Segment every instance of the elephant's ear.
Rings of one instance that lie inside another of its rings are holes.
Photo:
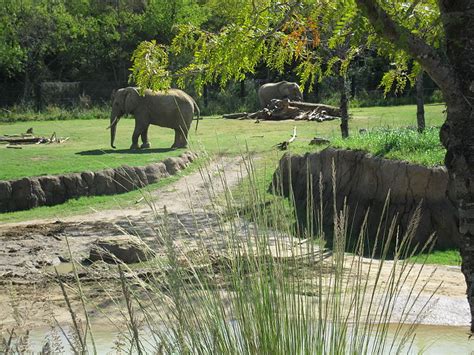
[[[138,93],[134,88],[128,88],[126,91],[124,102],[124,108],[126,113],[130,113],[134,111],[138,103],[139,94]]]

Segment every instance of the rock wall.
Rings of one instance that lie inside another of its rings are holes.
[[[333,223],[333,190],[332,185],[333,165],[336,185],[336,205],[339,211],[346,200],[348,208],[348,222],[353,235],[358,235],[365,216],[368,210],[368,235],[370,239],[375,238],[377,228],[381,220],[390,221],[396,216],[401,234],[406,231],[417,207],[421,205],[421,217],[413,241],[423,243],[435,232],[437,240],[437,248],[457,248],[459,237],[454,208],[450,203],[446,195],[448,175],[444,167],[429,168],[401,161],[382,159],[361,151],[326,149],[317,153],[308,153],[303,156],[286,154],[280,161],[279,166],[273,177],[273,188],[287,198],[292,190],[296,204],[297,213],[300,220],[305,223],[308,200],[313,202],[314,207],[321,206],[320,196],[322,196],[323,222],[327,228]],[[311,176],[312,199],[308,199],[308,176]],[[382,213],[389,192],[389,205],[384,219]],[[320,191],[320,175],[321,179],[322,193]]]
[[[85,196],[110,195],[128,192],[156,182],[163,178],[173,175],[186,167],[197,158],[197,154],[190,152],[185,152],[181,156],[168,158],[163,161],[140,167],[133,167],[125,165],[114,169],[107,169],[95,172],[90,171],[60,175],[23,178],[18,180],[0,181],[0,212],[7,212],[31,209],[40,206],[50,206],[63,203],[69,199]]]

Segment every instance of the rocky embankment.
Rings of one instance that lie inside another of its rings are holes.
[[[97,172],[88,171],[80,173],[73,173],[62,175],[52,175],[36,177],[29,177],[16,180],[0,181],[0,212],[7,212],[25,210],[41,206],[50,206],[60,204],[70,199],[87,196],[120,194],[143,187],[156,182],[163,178],[173,175],[185,168],[198,156],[191,152],[185,152],[181,156],[168,158],[160,162],[139,167],[123,166],[116,168],[105,169]]]
[[[333,165],[336,188],[336,204],[339,211],[347,202],[348,210],[348,228],[357,236],[368,211],[367,233],[373,241],[381,220],[385,220],[381,227],[385,230],[393,218],[397,218],[400,235],[408,230],[416,210],[421,207],[419,222],[413,241],[423,243],[435,232],[439,248],[452,248],[457,246],[459,235],[454,208],[446,196],[448,175],[444,167],[429,168],[403,161],[383,159],[361,151],[343,150],[327,148],[320,152],[308,153],[303,156],[286,154],[281,160],[278,168],[274,175],[273,184],[287,198],[292,190],[300,220],[305,222],[308,203],[310,200],[315,208],[323,205],[324,225],[331,226],[333,219]],[[312,184],[312,199],[308,198],[308,188]],[[387,196],[389,196],[388,208],[384,209]],[[307,181],[311,175],[311,184]]]

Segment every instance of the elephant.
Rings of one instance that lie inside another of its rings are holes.
[[[293,82],[282,81],[275,83],[268,83],[261,86],[258,91],[258,95],[262,108],[265,108],[270,103],[272,99],[283,99],[287,98],[291,100],[302,101],[303,97],[300,88],[298,84]]]
[[[200,110],[194,99],[183,91],[178,89],[171,89],[161,92],[146,90],[141,96],[136,87],[127,87],[118,90],[112,94],[112,109],[110,118],[111,140],[111,147],[115,149],[114,143],[118,121],[124,114],[132,114],[135,119],[135,126],[132,138],[132,143],[130,149],[139,149],[138,140],[141,135],[142,143],[141,148],[150,148],[150,143],[148,137],[148,129],[150,124],[173,129],[175,132],[175,139],[171,148],[182,148],[187,146],[187,139],[189,130],[195,113],[197,113],[197,118],[196,131],[200,117]]]

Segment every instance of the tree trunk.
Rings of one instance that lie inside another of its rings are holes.
[[[416,82],[416,91],[417,113],[417,128],[419,133],[423,133],[425,126],[424,100],[423,79],[424,72],[423,70],[417,75]]]
[[[240,83],[239,97],[242,98],[244,98],[246,96],[245,89],[245,80],[241,80]]]
[[[445,163],[449,174],[448,197],[457,208],[459,215],[459,229],[461,233],[460,250],[462,261],[462,271],[464,275],[467,286],[467,296],[471,312],[471,332],[474,332],[474,146],[473,142],[474,134],[472,127],[474,123],[474,111],[472,107],[460,101],[458,104],[447,104],[447,120],[443,125],[440,134],[441,140],[447,151],[445,158]]]
[[[349,103],[348,92],[348,81],[346,75],[344,75],[342,81],[341,95],[340,102],[341,123],[340,125],[342,138],[348,138],[349,136],[348,119],[348,107]]]
[[[208,105],[208,86],[205,84],[203,87],[203,91],[204,107],[206,107],[207,109]]]
[[[454,70],[456,78],[459,84],[450,92],[443,90],[447,105],[447,119],[442,127],[440,135],[443,144],[447,150],[445,162],[450,178],[448,190],[448,195],[458,209],[459,215],[459,229],[462,235],[460,249],[462,260],[462,269],[467,285],[467,296],[471,313],[471,332],[474,332],[474,60],[474,4],[472,0],[457,1],[439,0],[441,16],[445,31],[447,57]]]

